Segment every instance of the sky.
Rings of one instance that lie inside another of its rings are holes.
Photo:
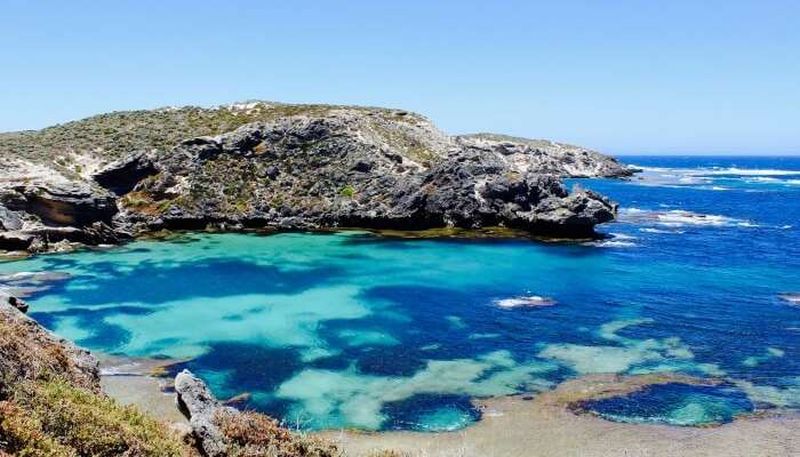
[[[800,0],[546,1],[291,1],[117,0],[112,2],[0,0],[0,131],[33,129],[109,111],[179,105],[212,105],[255,99],[289,102],[349,104],[396,107],[423,113],[448,133],[493,132],[570,142],[617,154],[653,153],[698,154],[800,154]]]

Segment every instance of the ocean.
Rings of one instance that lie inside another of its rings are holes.
[[[404,239],[357,231],[330,233],[236,234],[185,233],[163,241],[141,240],[120,247],[42,256],[0,264],[0,285],[28,288],[31,316],[58,334],[100,353],[173,360],[172,371],[189,368],[208,382],[221,398],[247,393],[246,405],[305,429],[356,428],[370,430],[456,430],[480,419],[481,411],[473,406],[472,399],[520,393],[536,394],[574,377],[602,373],[678,373],[715,380],[715,385],[666,384],[623,397],[592,402],[585,406],[610,420],[690,426],[730,421],[741,414],[776,408],[800,408],[800,302],[795,294],[800,294],[800,158],[696,157],[621,157],[644,171],[630,180],[572,179],[566,185],[591,188],[620,203],[619,220],[599,227],[605,238],[590,242],[553,243],[520,239]],[[51,272],[50,279],[28,273]]]

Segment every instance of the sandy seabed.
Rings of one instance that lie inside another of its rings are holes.
[[[632,391],[654,380],[622,380],[613,376],[591,376],[563,383],[556,390],[542,394],[530,400],[524,400],[522,396],[496,398],[478,402],[484,413],[480,422],[463,430],[443,433],[399,432],[366,433],[356,432],[325,432],[320,434],[338,442],[348,456],[365,456],[377,450],[390,449],[421,457],[536,457],[573,456],[578,457],[723,456],[759,457],[764,456],[800,456],[800,415],[789,413],[740,418],[729,424],[711,427],[687,427],[614,423],[589,414],[576,414],[568,405],[577,400]]]
[[[770,414],[739,418],[732,423],[710,427],[687,427],[615,423],[587,413],[576,413],[574,406],[583,400],[626,394],[649,385],[671,382],[707,382],[677,375],[649,375],[629,377],[610,375],[590,375],[562,383],[555,389],[533,397],[520,395],[487,399],[475,402],[483,412],[481,421],[460,431],[430,433],[401,431],[393,432],[325,431],[316,434],[337,442],[348,457],[368,456],[378,450],[394,450],[410,457],[556,457],[564,456],[585,457],[677,457],[681,456],[769,457],[800,456],[800,413],[777,411]],[[144,411],[168,422],[186,422],[185,418],[178,412],[173,394],[164,392],[169,380],[147,375],[158,370],[163,362],[129,361],[121,365],[118,361],[104,360],[106,367],[102,382],[105,393],[124,404],[135,404]]]

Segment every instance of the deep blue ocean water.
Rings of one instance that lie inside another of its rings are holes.
[[[33,293],[31,315],[56,332],[96,351],[140,357],[163,357],[183,360],[174,369],[188,367],[208,381],[221,398],[249,392],[251,406],[307,428],[337,428],[445,430],[460,428],[480,418],[470,399],[549,389],[564,380],[584,374],[674,372],[724,379],[724,388],[680,385],[656,386],[627,397],[593,403],[596,413],[615,420],[691,425],[731,420],[736,414],[763,408],[800,408],[800,309],[780,296],[800,292],[800,158],[623,157],[623,161],[646,168],[634,180],[572,180],[567,183],[595,189],[620,203],[620,221],[599,227],[609,238],[592,243],[553,244],[521,240],[408,240],[384,238],[367,233],[249,235],[239,234],[190,234],[168,241],[140,241],[115,249],[46,256],[0,264],[0,274],[45,271],[67,272],[70,278]],[[553,306],[507,307],[534,295],[557,301]]]

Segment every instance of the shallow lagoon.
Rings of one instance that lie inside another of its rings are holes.
[[[669,371],[727,379],[726,396],[691,386],[661,392],[659,388],[597,407],[598,413],[618,420],[702,424],[713,418],[729,419],[748,408],[800,407],[800,311],[778,297],[800,288],[800,236],[798,232],[800,186],[793,185],[800,163],[725,159],[636,159],[629,162],[651,166],[647,180],[628,182],[593,180],[580,183],[608,194],[623,204],[620,222],[602,227],[612,238],[588,244],[552,244],[518,240],[408,240],[384,238],[368,233],[250,235],[236,234],[190,234],[168,241],[139,241],[117,249],[48,256],[0,264],[0,272],[63,271],[72,277],[32,296],[32,316],[60,334],[96,351],[133,356],[183,359],[174,369],[188,367],[210,382],[217,394],[224,397],[250,392],[249,405],[305,428],[453,430],[480,418],[470,398],[540,391],[576,375],[607,372],[632,374]],[[533,295],[555,299],[556,306],[520,308],[499,306],[502,300]]]

